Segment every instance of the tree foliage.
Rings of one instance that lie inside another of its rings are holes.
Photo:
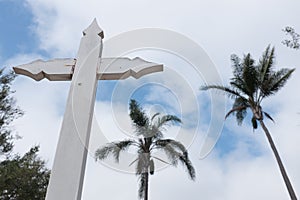
[[[7,73],[4,72],[4,69],[0,69],[0,156],[8,153],[12,150],[13,146],[13,138],[12,131],[10,125],[12,121],[19,117],[23,114],[21,110],[17,107],[15,103],[15,99],[12,96],[13,91],[11,89],[11,84],[15,77],[15,75],[13,72]]]
[[[0,200],[7,200],[40,200],[45,199],[45,196],[50,174],[50,172],[45,165],[45,161],[41,160],[37,155],[39,148],[37,146],[32,148],[23,156],[16,155],[12,158],[4,161],[0,163]]]
[[[111,155],[114,157],[116,162],[119,162],[119,157],[121,152],[126,150],[130,147],[134,147],[137,153],[137,158],[129,165],[136,164],[136,174],[139,178],[140,181],[138,193],[140,199],[148,200],[148,188],[149,174],[152,175],[155,173],[155,164],[154,160],[170,164],[176,167],[178,163],[182,163],[186,168],[190,178],[193,180],[195,179],[195,171],[190,160],[189,159],[187,149],[179,142],[172,139],[164,139],[163,131],[166,129],[166,126],[182,122],[178,117],[171,115],[161,115],[158,113],[154,114],[151,118],[146,115],[142,107],[135,100],[131,100],[129,108],[130,108],[130,116],[135,128],[135,132],[138,137],[136,140],[126,140],[109,143],[98,149],[95,153],[96,160],[102,160]],[[164,152],[169,160],[168,162],[154,156],[152,152],[160,150]]]
[[[295,29],[289,26],[288,26],[284,28],[283,31],[287,35],[291,37],[291,39],[286,39],[282,41],[283,44],[288,47],[294,49],[298,49],[300,48],[300,44],[299,42],[300,38],[300,34],[299,34],[294,30]]]
[[[250,54],[245,55],[243,59],[240,59],[237,55],[232,55],[231,58],[233,65],[233,77],[230,82],[230,86],[214,85],[208,85],[201,87],[202,90],[215,89],[223,91],[230,97],[234,99],[234,102],[231,110],[226,114],[225,118],[233,114],[236,118],[239,125],[241,125],[247,114],[247,110],[250,109],[253,115],[251,121],[253,128],[256,129],[258,120],[262,120],[264,116],[273,121],[272,116],[262,109],[261,104],[264,99],[277,93],[286,83],[291,76],[295,69],[290,69],[284,68],[277,71],[274,71],[275,49],[268,46],[262,56],[258,63],[255,63]]]
[[[11,84],[15,77],[13,72],[5,73],[4,69],[0,69],[0,142],[0,158],[3,157],[0,161],[0,200],[40,200],[45,199],[45,196],[49,178],[50,172],[45,166],[45,162],[38,157],[37,154],[40,148],[36,146],[32,148],[23,156],[13,154],[13,142],[15,138],[13,134],[13,130],[10,124],[17,118],[19,117],[24,113],[16,106],[16,102],[12,95]]]

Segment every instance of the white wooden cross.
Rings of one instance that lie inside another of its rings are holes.
[[[101,58],[102,50],[102,46],[103,32],[95,20],[92,23],[83,33],[76,59],[56,59],[48,61],[37,60],[31,63],[18,66],[14,68],[15,73],[28,76],[38,81],[44,78],[53,81],[72,80],[61,129],[53,166],[47,191],[46,200],[80,200],[81,198],[89,141],[95,101],[97,84],[97,80],[115,80],[124,79],[131,76],[138,78],[147,74],[162,71],[164,66],[146,61],[139,58],[132,59],[126,58]]]

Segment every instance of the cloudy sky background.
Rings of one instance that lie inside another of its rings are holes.
[[[120,165],[114,165],[108,162],[104,165],[94,162],[93,154],[95,149],[106,141],[112,141],[132,137],[132,130],[128,116],[128,102],[130,98],[137,98],[151,112],[159,111],[179,115],[184,122],[182,127],[171,127],[165,136],[178,139],[187,145],[198,177],[195,182],[190,181],[181,165],[177,168],[169,167],[159,170],[150,180],[150,199],[210,199],[215,200],[289,199],[286,189],[277,165],[263,133],[260,129],[254,132],[247,121],[242,127],[237,126],[234,117],[224,121],[218,121],[218,125],[223,126],[221,136],[216,146],[206,158],[200,159],[201,146],[212,123],[210,117],[216,115],[212,112],[214,105],[217,109],[225,99],[221,94],[217,103],[212,105],[210,94],[198,91],[199,86],[211,78],[196,74],[193,66],[179,55],[153,48],[123,53],[130,57],[140,56],[151,61],[165,64],[165,72],[150,75],[139,80],[130,79],[118,82],[114,81],[99,81],[95,111],[97,122],[93,128],[82,199],[90,200],[97,199],[136,199],[138,180],[127,166],[132,160],[124,156]],[[137,29],[148,28],[166,29],[185,36],[199,45],[205,53],[189,52],[191,57],[210,58],[225,84],[231,76],[230,54],[234,53],[240,56],[249,51],[257,61],[268,44],[276,47],[276,67],[300,68],[300,51],[292,50],[282,45],[281,41],[287,37],[281,30],[288,25],[292,26],[300,33],[300,21],[299,14],[300,2],[295,0],[251,1],[236,0],[220,1],[155,1],[134,0],[124,1],[112,1],[32,0],[0,0],[1,25],[0,40],[0,65],[10,67],[26,63],[39,58],[48,59],[59,57],[75,57],[83,30],[96,18],[105,35],[104,46],[120,34]],[[15,151],[24,154],[33,144],[40,144],[40,156],[46,160],[51,169],[70,82],[50,82],[46,80],[36,82],[27,77],[18,76],[13,86],[18,105],[25,111],[25,115],[16,121],[14,128],[23,138],[16,143]],[[263,104],[265,110],[271,113],[276,123],[266,122],[276,144],[296,192],[299,197],[300,187],[299,133],[300,123],[300,98],[298,86],[300,82],[298,68],[283,90]],[[216,118],[223,119],[224,111],[220,109]],[[204,72],[207,66],[195,66]],[[97,140],[102,136],[105,140]],[[189,48],[183,45],[183,49]]]

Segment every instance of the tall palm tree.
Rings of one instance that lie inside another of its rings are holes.
[[[138,140],[131,140],[129,139],[121,141],[109,143],[98,149],[95,153],[96,160],[102,160],[106,158],[110,155],[114,157],[116,162],[119,162],[120,152],[128,150],[129,146],[135,148],[137,153],[137,158],[129,165],[136,164],[136,175],[139,176],[140,183],[138,193],[140,199],[148,200],[148,192],[149,174],[154,175],[155,167],[154,160],[177,166],[178,162],[181,162],[187,169],[190,179],[195,180],[195,171],[190,160],[189,159],[187,149],[180,142],[170,139],[163,139],[163,132],[166,126],[175,123],[181,123],[181,120],[177,117],[173,115],[165,115],[161,116],[158,112],[150,118],[146,115],[142,108],[135,100],[131,100],[130,105],[130,116],[135,128],[136,135],[138,136]],[[162,150],[167,156],[169,163],[153,155],[153,153],[158,150]]]
[[[208,85],[200,87],[202,90],[215,89],[223,91],[230,97],[234,99],[233,108],[226,114],[225,118],[232,114],[235,114],[238,124],[241,125],[247,113],[248,108],[252,111],[252,117],[251,122],[254,129],[258,128],[258,121],[265,133],[280,169],[282,176],[284,180],[290,196],[292,200],[296,200],[297,198],[280,157],[270,133],[264,123],[264,116],[273,121],[272,117],[266,112],[262,108],[261,104],[264,99],[273,95],[283,87],[295,69],[281,69],[278,71],[274,71],[274,48],[271,49],[268,45],[257,65],[250,55],[250,54],[245,55],[242,60],[235,55],[232,55],[231,59],[233,64],[233,76],[228,87],[220,85]]]

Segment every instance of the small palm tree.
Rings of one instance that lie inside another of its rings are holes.
[[[158,113],[154,114],[151,118],[148,117],[140,106],[135,100],[131,100],[130,105],[130,116],[136,131],[136,135],[140,138],[136,140],[126,140],[109,143],[98,149],[95,153],[96,161],[106,159],[110,155],[114,156],[116,162],[119,162],[120,152],[128,150],[129,146],[135,148],[137,153],[137,157],[130,165],[136,163],[136,175],[139,176],[140,183],[138,193],[140,199],[148,200],[148,189],[149,175],[154,175],[155,168],[154,159],[175,166],[180,162],[186,166],[189,176],[193,181],[195,178],[195,171],[190,160],[189,159],[187,149],[180,142],[170,139],[163,139],[163,135],[162,131],[166,129],[164,128],[171,123],[181,123],[181,120],[177,117],[173,115],[164,115],[162,116]],[[153,155],[153,152],[158,150],[162,150],[167,156],[169,163]]]
[[[247,113],[248,108],[252,111],[252,117],[251,121],[254,129],[258,128],[258,121],[265,133],[280,169],[282,175],[291,198],[291,199],[296,200],[297,198],[280,157],[270,133],[264,123],[264,116],[273,121],[272,117],[262,109],[261,104],[264,99],[273,95],[283,87],[295,69],[281,69],[278,71],[273,71],[274,57],[274,48],[270,49],[270,46],[268,46],[258,64],[257,65],[248,53],[241,61],[235,54],[231,58],[233,65],[233,77],[231,80],[229,87],[218,85],[208,85],[201,87],[202,90],[215,89],[223,91],[230,97],[234,99],[233,107],[227,114],[225,118],[232,114],[235,114],[238,124],[241,125]]]

